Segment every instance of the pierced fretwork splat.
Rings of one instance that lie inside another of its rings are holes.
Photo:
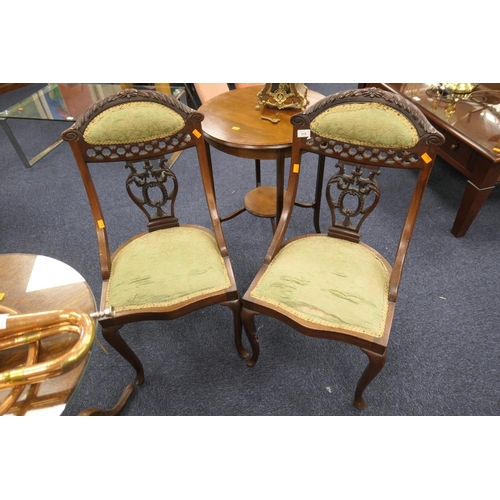
[[[169,163],[167,159],[163,158],[158,161],[157,167],[149,159],[142,162],[126,162],[125,167],[131,170],[126,183],[127,192],[136,205],[145,213],[149,221],[148,226],[150,231],[179,225],[174,213],[174,206],[178,188],[178,182],[176,176],[169,167]],[[138,167],[142,167],[142,171],[138,171]]]
[[[326,187],[326,196],[332,217],[332,225],[328,231],[328,235],[341,237],[356,242],[360,240],[360,228],[363,222],[376,206],[380,197],[380,189],[375,176],[380,174],[380,170],[367,169],[368,173],[367,177],[363,177],[364,172],[360,165],[348,165],[340,161],[336,165],[338,171],[329,180]],[[338,220],[335,212],[339,214]]]

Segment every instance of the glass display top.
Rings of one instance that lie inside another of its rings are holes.
[[[169,94],[180,100],[184,92],[184,88],[179,84],[82,84],[78,83],[66,84],[50,84],[23,100],[4,111],[0,112],[0,118],[11,119],[25,119],[67,121],[74,121],[96,101],[114,94],[125,88],[131,88],[155,90]]]

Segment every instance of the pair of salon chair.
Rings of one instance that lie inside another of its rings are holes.
[[[149,320],[173,320],[196,310],[218,304],[225,306],[232,311],[236,352],[253,367],[260,353],[254,318],[258,313],[272,316],[305,335],[341,341],[361,348],[370,360],[357,385],[354,401],[359,409],[365,408],[362,392],[383,367],[404,263],[420,204],[431,170],[437,147],[444,140],[411,102],[376,88],[344,91],[327,97],[293,118],[292,154],[283,212],[261,267],[246,293],[241,297],[236,283],[216,202],[214,179],[207,157],[208,146],[203,137],[203,115],[168,95],[156,91],[127,89],[94,104],[61,137],[70,144],[88,196],[97,237],[102,284],[101,309],[114,308],[114,316],[100,319],[103,337],[135,369],[135,385],[143,384],[145,374],[141,361],[120,335],[120,328],[126,324]],[[377,177],[386,169],[415,170],[417,174],[398,248],[392,264],[376,250],[361,242],[360,226],[376,207],[381,192]],[[302,156],[306,153],[323,157],[334,163],[335,173],[327,180],[325,194],[333,218],[327,234],[307,234],[287,240],[286,235],[293,209],[300,176],[308,173],[301,168]],[[104,215],[92,175],[98,167],[94,163],[116,171],[116,195],[125,190],[145,223],[144,230],[115,249],[109,248],[108,221]],[[171,157],[190,148],[195,149],[211,228],[180,222],[174,211],[177,196],[190,196],[192,189],[189,184],[181,186],[172,166]],[[243,326],[246,333],[251,352],[245,347],[242,337]]]

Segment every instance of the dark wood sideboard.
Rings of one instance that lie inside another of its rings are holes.
[[[449,95],[443,95],[433,90],[432,84],[418,83],[361,83],[359,88],[376,87],[397,93],[409,99],[419,107],[435,128],[445,136],[446,142],[438,149],[438,155],[467,177],[468,181],[451,232],[456,237],[464,236],[495,186],[500,183],[500,84],[480,84],[471,95],[456,99]]]

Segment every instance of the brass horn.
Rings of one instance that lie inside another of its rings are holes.
[[[29,314],[15,314],[3,315],[3,323],[0,327],[0,352],[24,345],[28,346],[27,354],[23,366],[19,366],[5,371],[0,372],[0,389],[11,388],[11,391],[0,405],[0,415],[4,414],[18,398],[26,385],[39,383],[50,378],[57,377],[70,371],[83,361],[91,349],[96,335],[96,320],[114,316],[114,310],[111,308],[104,311],[88,314],[78,309],[65,309]],[[76,343],[63,343],[64,347],[60,347],[51,359],[43,361],[38,361],[40,349],[40,341],[60,336],[67,336],[68,333],[74,333],[79,337]]]

